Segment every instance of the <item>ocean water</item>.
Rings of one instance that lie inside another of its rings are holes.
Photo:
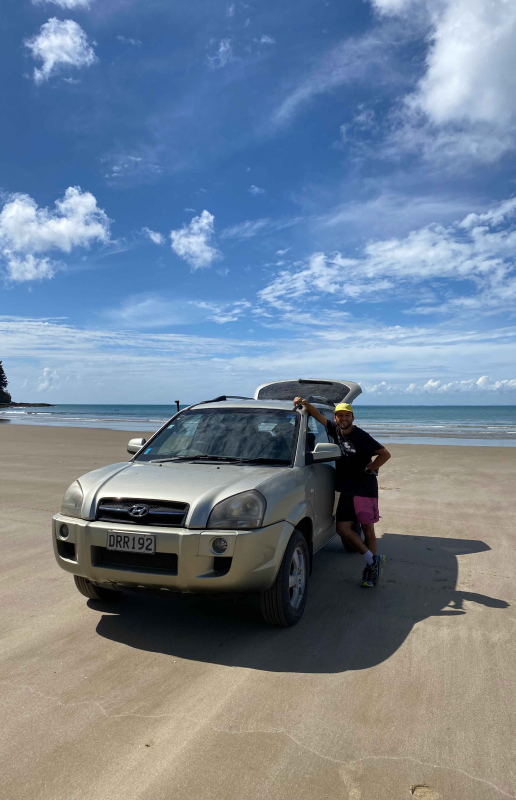
[[[516,405],[508,406],[369,406],[355,403],[356,424],[365,429],[382,443],[399,442],[422,444],[459,444],[516,446]],[[176,405],[57,405],[49,408],[30,407],[7,409],[0,409],[0,422],[15,424],[103,428],[136,432],[154,432],[176,412]]]

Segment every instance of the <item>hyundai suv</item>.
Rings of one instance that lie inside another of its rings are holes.
[[[180,592],[211,593],[259,593],[263,617],[269,624],[293,626],[303,615],[314,554],[335,536],[335,460],[341,456],[339,447],[329,440],[326,428],[300,408],[293,408],[293,397],[304,396],[322,413],[332,419],[336,402],[350,402],[362,391],[356,382],[301,380],[265,384],[257,389],[253,398],[223,396],[191,406],[178,412],[149,439],[132,439],[127,446],[132,459],[91,471],[74,481],[65,493],[59,513],[53,517],[52,536],[55,556],[60,567],[73,575],[78,590],[88,598],[105,601],[116,600],[125,589],[149,588]]]

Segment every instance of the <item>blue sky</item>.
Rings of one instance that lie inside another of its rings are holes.
[[[515,331],[516,269],[516,6],[507,0],[290,0],[280,3],[143,0],[4,0],[0,36],[2,126],[0,130],[0,353],[14,399],[47,402],[166,403],[178,397],[186,402],[217,393],[248,394],[266,380],[302,377],[352,379],[363,385],[365,403],[514,403],[516,399]]]

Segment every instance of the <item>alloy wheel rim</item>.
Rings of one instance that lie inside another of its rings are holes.
[[[302,547],[298,545],[293,552],[290,565],[289,576],[289,588],[290,604],[293,610],[298,610],[304,598],[306,587],[306,560]]]

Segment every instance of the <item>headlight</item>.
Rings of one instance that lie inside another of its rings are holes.
[[[74,481],[66,492],[63,498],[60,510],[60,513],[67,516],[80,518],[83,499],[83,491],[78,481]]]
[[[220,502],[213,509],[208,520],[207,528],[224,529],[252,529],[261,527],[266,507],[266,500],[258,491],[249,491],[235,495]]]

